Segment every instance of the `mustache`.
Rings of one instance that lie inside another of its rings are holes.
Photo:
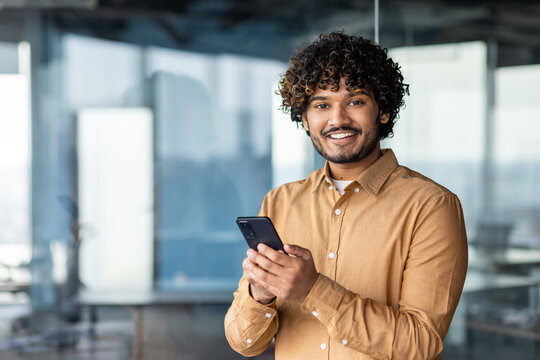
[[[334,132],[341,131],[348,131],[356,133],[359,135],[361,135],[363,131],[362,130],[361,128],[357,128],[349,126],[342,126],[340,127],[334,127],[322,132],[321,133],[322,136],[326,136]]]

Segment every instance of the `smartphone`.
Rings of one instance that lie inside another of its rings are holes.
[[[269,217],[237,217],[236,222],[246,241],[249,247],[257,252],[257,246],[259,243],[263,243],[276,250],[281,250],[286,253],[283,247],[283,244],[278,235]]]

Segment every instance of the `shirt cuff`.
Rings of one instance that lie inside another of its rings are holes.
[[[227,339],[233,348],[238,352],[247,356],[251,356],[256,355],[264,350],[271,341],[277,330],[278,322],[278,314],[276,300],[267,305],[261,304],[252,298],[249,293],[249,284],[243,277],[238,288],[234,295],[234,300],[225,318],[225,326]]]
[[[318,318],[325,325],[335,314],[347,290],[336,282],[321,274],[320,273],[314,285],[302,303],[301,308],[305,313],[309,313]]]

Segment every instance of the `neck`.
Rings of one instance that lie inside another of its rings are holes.
[[[341,164],[329,162],[330,174],[333,179],[340,180],[354,180],[359,176],[377,160],[382,154],[379,144],[372,152],[360,160],[356,162],[346,163]]]

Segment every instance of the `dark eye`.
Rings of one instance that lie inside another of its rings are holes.
[[[364,101],[356,99],[357,100],[353,100],[349,102],[349,104],[354,106],[359,105],[363,105],[364,103]]]
[[[318,103],[320,104],[316,104],[314,107],[318,109],[327,109],[328,107],[328,105],[324,103]]]

